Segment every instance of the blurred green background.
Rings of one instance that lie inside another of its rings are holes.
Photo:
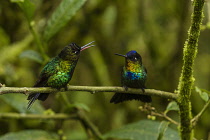
[[[189,0],[175,0],[177,1],[159,0],[155,1],[149,0],[87,0],[66,25],[47,41],[42,37],[47,21],[58,6],[61,0],[32,0],[35,8],[35,12],[32,22],[42,41],[44,54],[50,58],[56,56],[62,49],[65,45],[74,42],[81,46],[91,41],[95,41],[96,46],[82,52],[72,79],[69,84],[74,85],[105,86],[120,86],[120,72],[125,60],[114,55],[114,53],[126,54],[129,50],[135,50],[141,54],[144,64],[148,71],[147,88],[155,89],[172,92],[176,90],[182,66],[183,46],[187,36],[187,32],[189,28],[192,10],[192,2]],[[0,83],[10,87],[29,87],[33,86],[41,70],[48,59],[44,56],[30,32],[27,19],[17,4],[8,0],[0,0]],[[45,102],[41,103],[45,109],[51,108],[53,112],[60,113],[64,111],[65,105],[60,99],[60,94],[66,94],[71,103],[79,103],[83,104],[89,108],[88,116],[101,132],[105,133],[112,129],[147,118],[147,115],[139,111],[138,107],[144,103],[135,101],[118,104],[110,104],[109,101],[114,93],[101,93],[91,94],[84,92],[78,92],[68,91],[71,93],[60,93],[52,94]],[[66,135],[74,139],[83,139],[86,134],[79,122],[74,120],[69,120],[64,122],[60,121],[21,120],[0,119],[0,135],[27,129],[36,129],[40,128],[57,132],[57,130],[62,129]],[[210,50],[209,43],[210,29],[209,25],[210,19],[210,2],[206,3],[204,13],[205,16],[199,41],[199,49],[194,67],[195,85],[206,90],[210,90]],[[0,113],[9,112],[32,113],[39,113],[44,111],[37,101],[34,108],[30,112],[26,110],[27,103],[26,96],[20,94],[0,95]],[[195,136],[199,139],[207,139],[209,134],[210,128],[209,118],[210,114],[209,108],[204,114],[195,129]],[[202,108],[205,102],[201,99],[197,93],[193,90],[192,101],[193,115],[196,115]],[[167,105],[170,101],[166,99],[158,97],[153,97],[152,105],[159,111],[164,111]],[[172,112],[169,116],[178,121],[178,116],[176,112]],[[162,120],[158,117],[157,120]]]

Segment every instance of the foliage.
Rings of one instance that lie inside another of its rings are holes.
[[[86,0],[63,0],[57,8],[53,13],[51,17],[47,22],[46,29],[44,29],[43,40],[46,41],[47,41],[60,30],[63,26],[67,24],[67,23],[72,17],[80,7],[84,4]]]
[[[169,1],[135,0],[131,1],[125,0],[108,1],[98,0],[62,0],[58,1],[54,0],[49,1],[33,0],[12,0],[8,1],[0,1],[0,83],[15,87],[30,87],[35,83],[40,71],[48,60],[56,55],[63,47],[71,42],[75,42],[81,46],[95,39],[95,47],[82,53],[73,77],[69,84],[76,85],[113,86],[120,85],[120,70],[124,61],[112,54],[119,53],[125,54],[128,50],[137,50],[142,56],[144,65],[147,67],[148,73],[147,87],[150,88],[173,92],[177,86],[182,64],[182,52],[188,29],[190,25],[190,16],[193,6],[190,1]],[[136,109],[143,103],[132,101],[116,105],[108,103],[112,95],[103,94],[103,93],[90,95],[74,91],[66,91],[71,94],[59,93],[51,95],[49,99],[41,104],[38,100],[30,110],[26,110],[27,102],[25,95],[16,94],[0,95],[0,120],[1,125],[0,132],[0,140],[13,139],[17,138],[24,139],[69,139],[116,139],[137,139],[140,137],[143,139],[179,139],[176,125],[170,125],[168,117],[178,122],[179,106],[175,101],[169,101],[163,98],[153,96],[153,101],[152,105],[156,108],[146,108],[146,115]],[[198,44],[198,52],[193,69],[194,73],[194,77],[190,77],[193,83],[195,78],[195,89],[189,99],[192,104],[192,109],[193,115],[198,114],[205,104],[209,102],[210,67],[209,42],[209,26],[210,20],[207,15],[204,19],[204,25],[201,26],[202,31]],[[5,113],[19,113],[20,115],[37,114],[53,115],[59,113],[64,113],[67,115],[77,115],[71,119],[27,119],[23,120],[14,118],[2,119],[1,115]],[[204,115],[198,121],[195,128],[195,138],[200,139],[208,139],[209,119],[210,111],[206,110]],[[204,14],[209,15],[209,1],[204,10]],[[151,112],[155,112],[158,116],[151,116]],[[153,120],[144,120],[146,116]],[[165,119],[168,121],[161,121]]]
[[[198,92],[201,98],[206,102],[209,100],[209,96],[210,92],[204,89],[203,89],[196,87],[195,88],[196,92]]]
[[[26,131],[17,132],[13,132],[9,133],[4,136],[0,138],[0,140],[16,140],[18,138],[30,140],[56,140],[60,137],[57,134],[53,133],[49,133],[45,131],[39,130],[24,130]]]
[[[140,138],[144,140],[165,140],[169,139],[171,140],[175,140],[179,139],[179,135],[178,135],[177,131],[174,130],[170,128],[168,128],[168,122],[160,122],[148,120],[142,120],[142,121],[131,124],[129,124],[121,128],[116,130],[112,130],[112,131],[105,134],[104,137],[107,138],[115,138],[131,140],[136,140]]]

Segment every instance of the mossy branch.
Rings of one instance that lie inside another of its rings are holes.
[[[67,91],[85,91],[93,93],[102,92],[113,92],[128,93],[139,94],[150,95],[159,96],[170,99],[176,99],[178,98],[177,94],[171,93],[169,92],[152,89],[145,89],[145,93],[143,93],[141,89],[128,88],[128,90],[124,90],[126,89],[122,87],[116,87],[106,86],[102,87],[92,86],[67,86]],[[62,90],[58,90],[53,88],[47,87],[37,87],[39,88],[31,87],[1,87],[0,90],[0,95],[12,93],[21,93],[25,94],[34,93],[53,93],[61,91],[64,91]]]
[[[188,38],[186,42],[185,41],[184,50],[183,65],[179,83],[178,88],[178,103],[180,110],[180,131],[181,139],[184,140],[192,140],[194,135],[194,131],[193,133],[191,118],[192,119],[191,107],[191,103],[190,98],[191,94],[192,86],[194,82],[193,74],[193,70],[194,60],[196,56],[197,52],[198,40],[200,33],[200,28],[203,17],[203,12],[202,12],[204,4],[204,0],[194,0],[194,9],[192,15],[192,21],[191,26],[188,33]]]

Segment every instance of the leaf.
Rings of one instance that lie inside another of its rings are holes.
[[[168,112],[172,110],[177,111],[179,111],[179,107],[175,101],[173,101],[169,103],[164,113],[166,114]]]
[[[37,62],[41,64],[43,63],[43,59],[39,53],[35,51],[31,50],[26,50],[28,51],[25,51],[20,54],[20,58],[28,58]]]
[[[5,30],[1,27],[0,28],[0,35],[1,41],[0,42],[0,46],[3,47],[10,44],[10,39],[9,34],[7,34]]]
[[[209,96],[210,92],[204,89],[198,88],[196,85],[195,88],[196,92],[198,92],[201,98],[206,102],[209,100]]]
[[[44,111],[43,107],[40,105],[39,101],[36,101],[33,105],[29,111],[27,108],[28,100],[26,100],[27,97],[23,95],[24,96],[20,96],[20,93],[19,95],[17,94],[6,94],[1,96],[0,95],[0,99],[4,101],[19,112],[22,113],[27,113],[27,112],[39,114],[43,113]]]
[[[23,130],[25,131],[15,132],[11,132],[4,135],[0,137],[0,140],[18,140],[16,139],[21,140],[58,140],[59,138],[59,136],[55,133],[45,131],[41,130]]]
[[[85,130],[79,129],[80,130],[76,129],[69,129],[64,131],[66,132],[64,133],[66,137],[66,140],[92,140],[90,139],[92,138],[88,138],[86,133],[83,131]],[[93,140],[95,140],[95,139],[91,139]]]
[[[179,135],[177,131],[173,129],[169,128],[167,128],[167,122],[162,123],[157,121],[145,120],[143,120],[138,122],[126,125],[121,128],[114,130],[111,131],[102,136],[107,139],[108,138],[129,139],[127,140],[157,140],[161,132],[162,135],[162,139],[160,140],[180,140]]]
[[[209,21],[206,25],[207,28],[210,29],[210,23]]]
[[[27,17],[28,22],[31,22],[33,18],[35,10],[35,5],[29,0],[10,0],[11,2],[16,3],[17,3],[25,15],[26,19]]]
[[[23,2],[25,1],[23,0],[10,0],[10,2],[16,3]]]
[[[162,121],[158,130],[159,135],[157,140],[162,140],[164,134],[168,127],[169,123],[170,122]]]
[[[66,25],[68,21],[72,18],[73,15],[75,15],[76,11],[80,9],[83,4],[84,4],[86,0],[62,0],[62,1],[55,11],[53,13],[49,20],[48,19],[47,24],[44,31],[43,37],[45,41],[47,41],[59,31],[62,27]]]
[[[24,49],[28,47],[28,46],[32,40],[33,39],[32,36],[27,36],[27,37],[19,42],[15,42],[15,43],[8,46],[5,46],[5,47],[1,49],[0,54],[1,57],[0,62],[0,68],[5,67],[5,65],[3,64],[10,62],[15,62],[15,61],[19,55]]]
[[[90,108],[85,104],[81,103],[75,103],[71,105],[73,106],[72,107],[78,108],[79,109],[84,110],[88,112],[90,112]]]

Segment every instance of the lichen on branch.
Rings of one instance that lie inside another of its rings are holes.
[[[193,67],[198,48],[197,49],[198,43],[198,39],[200,35],[200,27],[202,22],[203,16],[203,12],[204,0],[194,0],[194,9],[192,15],[192,19],[191,26],[188,33],[188,38],[186,42],[185,43],[183,51],[184,54],[183,59],[183,65],[181,74],[178,87],[178,103],[180,110],[180,131],[181,139],[184,140],[192,140],[194,136],[194,133],[192,127],[191,118],[192,120],[191,105],[191,101],[190,101],[192,86],[194,82],[193,71]]]

